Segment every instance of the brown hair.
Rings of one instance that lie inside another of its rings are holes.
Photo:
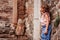
[[[41,8],[45,10],[45,12],[49,12],[49,6],[47,5],[41,5]]]

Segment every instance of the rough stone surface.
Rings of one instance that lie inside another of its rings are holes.
[[[11,22],[12,22],[12,13],[14,12],[12,10],[13,10],[13,3],[12,0],[0,0],[0,18],[1,20],[0,20],[0,40],[30,40],[30,37],[28,37],[28,35],[20,35],[20,36],[17,36],[15,35],[15,29],[11,29],[10,25],[11,25]],[[24,16],[26,12],[25,11],[27,10],[25,9],[25,0],[18,0],[17,2],[18,2],[17,8],[18,7],[17,10],[18,10],[18,20],[19,18],[24,19]],[[32,9],[31,8],[29,9],[31,13],[33,12],[31,12]],[[30,22],[29,24],[31,24]],[[24,30],[26,30],[23,28]],[[31,16],[30,16],[31,17]],[[31,19],[31,18],[30,18]],[[32,21],[32,20],[31,20]]]

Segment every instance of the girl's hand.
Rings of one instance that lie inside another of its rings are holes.
[[[45,30],[44,34],[48,34],[48,30]]]

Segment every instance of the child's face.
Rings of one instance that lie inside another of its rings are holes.
[[[40,12],[41,10],[41,13],[45,12],[45,9],[43,8],[41,8]]]

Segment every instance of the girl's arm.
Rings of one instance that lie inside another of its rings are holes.
[[[49,33],[48,32],[48,30],[50,18],[47,12],[46,15],[46,21],[47,19],[46,24],[45,34]]]

